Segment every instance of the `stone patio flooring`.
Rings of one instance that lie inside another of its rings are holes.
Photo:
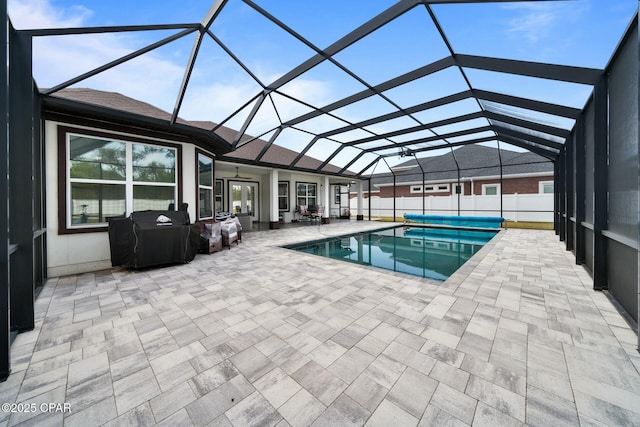
[[[504,230],[444,284],[285,250],[279,245],[380,227],[380,223],[366,221],[247,233],[239,246],[211,255],[199,255],[189,264],[139,271],[115,270],[49,280],[36,302],[36,330],[18,336],[12,347],[12,374],[0,387],[0,402],[28,403],[36,412],[0,413],[0,425],[154,425],[403,426],[524,425],[640,425],[640,361],[636,336],[603,293],[592,291],[590,277],[550,231]],[[40,403],[69,403],[71,412],[43,412]]]

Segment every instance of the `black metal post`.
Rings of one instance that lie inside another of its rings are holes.
[[[603,76],[594,89],[594,134],[595,138],[594,151],[594,254],[593,270],[594,289],[599,290],[608,289],[607,270],[607,242],[602,230],[607,230],[608,222],[608,147],[609,143],[608,136],[608,86],[607,77]]]
[[[559,227],[559,233],[560,241],[566,241],[566,184],[565,169],[566,149],[563,149],[560,153],[558,160],[558,183],[559,181],[558,192],[559,211],[558,215]],[[568,144],[569,137],[567,141]]]
[[[10,206],[9,224],[10,236],[10,243],[17,248],[10,258],[10,284],[11,332],[21,332],[34,329],[34,297],[33,202],[34,198],[32,177],[34,160],[33,145],[33,104],[34,94],[31,67],[31,36],[11,29],[9,36],[10,40],[9,94],[10,124],[9,170],[10,182],[9,200]]]
[[[504,217],[503,208],[503,165],[500,148],[498,145],[498,153],[500,165],[500,217]]]
[[[0,3],[0,13],[3,17],[3,24],[0,30],[0,55],[5,63],[0,68],[0,131],[1,135],[0,144],[0,275],[0,380],[4,381],[10,375],[10,342],[11,338],[10,327],[9,282],[9,245],[8,222],[9,218],[8,181],[9,129],[8,115],[9,109],[8,76],[8,24],[7,1],[3,0]]]
[[[368,220],[371,221],[371,178],[369,178],[368,181]]]
[[[583,224],[586,218],[586,208],[585,199],[586,194],[585,183],[586,179],[585,170],[585,161],[586,163],[585,152],[585,124],[584,113],[576,123],[576,135],[574,148],[575,158],[575,238],[575,252],[577,264],[584,264],[586,256],[585,253],[585,232]]]
[[[559,164],[559,159],[554,162],[554,230],[556,235],[560,235],[559,221],[560,223],[559,216],[559,203],[560,191],[559,193],[560,184],[559,177],[560,173]]]
[[[575,221],[574,200],[575,195],[574,176],[575,171],[574,166],[574,154],[575,132],[567,141],[565,148],[566,153],[565,158],[565,183],[566,189],[565,193],[566,205],[566,241],[566,250],[570,251],[574,250],[574,227],[571,221]]]
[[[393,222],[395,222],[396,218],[396,178],[394,173],[392,171],[393,181]]]
[[[426,213],[426,209],[425,190],[425,174],[423,170],[422,175],[422,215],[425,215]]]

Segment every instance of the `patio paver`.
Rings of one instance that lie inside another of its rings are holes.
[[[189,264],[137,271],[117,269],[48,280],[36,303],[36,330],[18,335],[12,347],[12,375],[0,387],[1,402],[38,403],[37,413],[0,413],[0,425],[32,424],[99,425],[148,424],[169,425],[389,425],[393,423],[404,425],[640,425],[640,355],[636,349],[636,335],[603,293],[592,291],[590,277],[551,231],[505,229],[446,282],[442,283],[289,251],[280,245],[390,225],[363,221],[247,233],[239,246],[211,255],[199,255]],[[40,402],[70,403],[70,413],[41,412]]]

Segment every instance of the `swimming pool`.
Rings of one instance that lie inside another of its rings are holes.
[[[485,231],[397,226],[394,227],[284,246],[286,248],[306,253],[385,269],[440,281],[444,281],[495,236],[497,232]]]

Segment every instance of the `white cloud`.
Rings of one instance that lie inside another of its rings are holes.
[[[33,43],[33,74],[39,88],[51,88],[130,53],[149,42],[121,32],[108,34],[35,37]],[[173,109],[178,86],[182,78],[184,67],[151,52],[74,85],[76,87],[90,87],[94,89],[117,92],[154,105],[168,111]],[[87,21],[94,13],[85,7],[56,8],[47,0],[9,0],[9,13],[15,27],[19,29],[33,29],[88,26]]]
[[[52,87],[130,53],[148,43],[141,34],[108,34],[47,37],[34,38],[34,76],[40,89]],[[190,49],[189,42],[155,52],[151,52],[74,85],[74,87],[89,87],[94,89],[117,92],[154,105],[169,112],[173,110],[186,63],[184,52]],[[261,91],[261,87],[247,75],[235,68],[225,68],[220,58],[212,57],[202,62],[203,70],[199,70],[197,62],[179,116],[188,120],[209,120],[219,123]],[[86,7],[80,6],[64,8],[56,7],[51,0],[9,0],[9,11],[13,24],[19,29],[78,27],[93,25],[94,12]],[[321,107],[350,93],[340,93],[338,82],[298,77],[281,89],[287,94],[317,107]],[[278,126],[280,122],[271,101],[267,99],[248,130],[249,134],[256,135]],[[281,120],[285,121],[311,111],[309,107],[278,94],[274,94],[274,103]],[[297,131],[283,132],[277,143],[288,147],[302,149],[313,136]],[[306,131],[321,132],[337,126],[334,119],[319,118],[303,126]],[[266,77],[265,81],[272,82],[282,75],[282,70],[267,69],[265,65],[253,64]],[[239,130],[253,103],[248,108],[225,125]],[[314,149],[314,156],[325,157],[333,151],[325,148],[326,143]]]
[[[9,0],[8,5],[9,15],[15,28],[20,29],[54,28],[67,27],[76,27],[82,25],[88,18],[92,16],[92,11],[83,6],[74,6],[67,8],[56,8],[52,6],[48,0]]]
[[[526,2],[528,3],[506,5],[502,8],[515,11],[514,16],[506,22],[507,29],[507,33],[523,38],[532,44],[536,44],[554,37],[555,32],[561,29],[561,27],[575,21],[587,6],[586,5],[566,4],[562,4],[555,2]]]

